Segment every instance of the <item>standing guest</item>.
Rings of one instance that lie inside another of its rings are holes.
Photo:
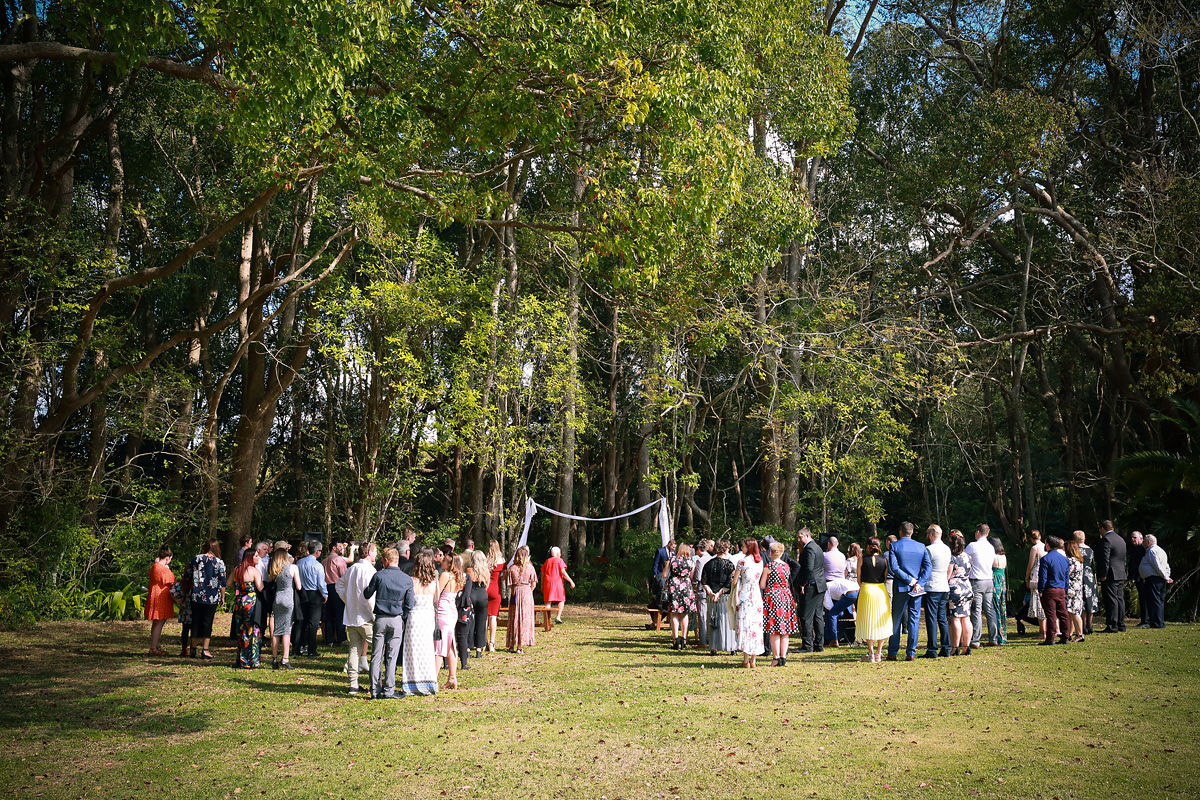
[[[462,554],[465,564],[469,564],[472,556],[475,550],[475,544],[473,538],[466,538],[464,549]]]
[[[708,647],[708,598],[703,585],[702,577],[704,568],[713,557],[713,541],[709,539],[701,539],[698,544],[698,551],[694,560],[692,579],[693,588],[696,598],[696,618],[697,622],[696,629],[699,644],[703,647]]]
[[[775,542],[770,545],[767,562],[759,581],[759,587],[762,592],[766,632],[769,637],[772,666],[779,667],[785,666],[790,637],[797,629],[796,608],[790,586],[791,571],[782,558],[785,549],[783,543]]]
[[[1083,633],[1090,636],[1093,632],[1093,615],[1099,611],[1099,598],[1095,567],[1095,555],[1093,550],[1086,542],[1086,536],[1082,530],[1076,530],[1075,536],[1083,558],[1083,610],[1082,614],[1083,626]]]
[[[343,623],[344,605],[335,588],[338,581],[347,570],[348,566],[345,556],[345,542],[333,542],[330,553],[326,558],[323,565],[326,588],[326,601],[324,611],[324,639],[326,643],[338,646],[346,642],[347,636]]]
[[[148,592],[144,610],[145,619],[151,620],[151,632],[149,656],[165,656],[166,652],[160,646],[161,633],[166,621],[175,616],[172,590],[176,583],[175,577],[169,566],[173,556],[171,548],[163,543],[149,570],[148,579]]]
[[[759,553],[757,540],[747,537],[742,543],[742,557],[736,566],[735,575],[737,596],[738,626],[738,647],[743,654],[743,668],[755,668],[758,655],[763,652],[763,600],[759,582],[763,569],[762,559]]]
[[[970,576],[973,593],[971,609],[973,632],[971,647],[976,649],[980,646],[984,618],[987,623],[988,638],[987,642],[988,646],[1000,645],[994,606],[994,581],[992,566],[995,560],[995,552],[987,537],[990,530],[988,524],[979,524],[975,531],[975,540],[966,546],[972,565]]]
[[[192,612],[192,645],[193,651],[199,641],[202,659],[211,660],[213,657],[209,649],[211,640],[213,621],[217,607],[223,601],[226,579],[226,567],[220,556],[220,540],[213,538],[208,540],[203,552],[194,557],[189,567],[192,578],[191,608]]]
[[[1145,582],[1141,578],[1141,564],[1147,549],[1143,535],[1139,530],[1131,533],[1130,545],[1128,549],[1127,579],[1131,579],[1133,583],[1131,594],[1137,593],[1139,612],[1139,625],[1148,623],[1147,609],[1148,605],[1148,600]],[[1125,628],[1122,623],[1121,630]]]
[[[1068,587],[1070,567],[1068,560],[1062,551],[1063,540],[1051,535],[1048,539],[1048,552],[1042,558],[1039,565],[1038,588],[1047,620],[1046,635],[1041,645],[1053,645],[1058,634],[1060,644],[1067,644],[1069,640],[1070,623],[1066,603],[1066,592]]]
[[[1166,586],[1173,583],[1166,552],[1158,544],[1156,535],[1146,535],[1145,540],[1145,553],[1139,564],[1139,573],[1143,584],[1147,607],[1146,611],[1147,627],[1158,629],[1165,628],[1165,602]]]
[[[449,551],[443,546],[442,561],[442,571],[438,578],[437,624],[438,628],[434,645],[435,654],[440,660],[440,667],[450,670],[446,688],[455,688],[457,683],[457,660],[458,652],[456,644],[457,613],[457,594],[463,581],[460,558],[456,568],[452,547]]]
[[[972,624],[970,618],[970,610],[973,594],[970,578],[971,564],[970,556],[966,551],[966,541],[960,530],[952,529],[950,533],[950,542],[951,562],[948,568],[948,607],[951,625],[951,656],[969,656],[971,651]]]
[[[489,620],[489,606],[491,575],[491,567],[484,551],[471,549],[471,563],[466,570],[471,582],[472,628],[469,646],[474,646],[476,658],[480,658],[487,643],[487,635]]]
[[[998,537],[989,537],[989,541],[995,553],[995,557],[992,566],[992,572],[994,588],[993,599],[994,615],[997,621],[998,645],[1007,644],[1007,558],[1003,544]]]
[[[737,650],[736,626],[730,613],[728,601],[732,586],[734,562],[727,557],[730,545],[729,540],[721,539],[714,544],[714,557],[705,564],[701,576],[702,590],[706,598],[708,641],[710,654],[715,655],[718,651],[732,653]]]
[[[275,542],[275,547],[267,574],[267,582],[274,584],[274,600],[272,606],[274,629],[272,637],[272,669],[291,669],[290,662],[291,635],[298,602],[301,583],[298,570],[289,560],[290,543],[280,540]],[[280,649],[282,649],[282,660],[278,659]]]
[[[487,651],[494,652],[496,634],[498,626],[498,617],[502,599],[502,586],[506,570],[505,560],[497,540],[491,540],[489,544],[488,557],[488,563],[491,569],[489,582],[487,586],[488,597],[487,618]]]
[[[346,672],[349,680],[349,694],[356,695],[360,692],[360,672],[369,670],[368,661],[368,646],[373,641],[374,625],[375,598],[366,596],[366,590],[377,571],[374,566],[376,547],[374,543],[368,543],[359,548],[358,559],[339,578],[334,587],[334,592],[342,602],[343,612],[342,622],[349,644]]]
[[[271,542],[265,541],[259,541],[256,545],[256,551],[257,565],[261,575],[265,576],[269,570],[272,551]]]
[[[1066,593],[1066,605],[1070,626],[1069,641],[1084,641],[1082,616],[1083,602],[1083,568],[1082,555],[1074,534],[1064,541],[1064,552],[1068,559],[1068,583]]]
[[[535,630],[533,591],[537,583],[537,574],[529,560],[529,548],[523,545],[516,552],[512,565],[507,568],[506,574],[511,591],[506,645],[509,652],[523,653],[523,648],[534,644]]]
[[[438,577],[432,553],[421,551],[413,561],[411,579],[414,601],[405,626],[404,635],[401,688],[404,696],[436,694],[438,689],[438,666],[434,648],[435,642]]]
[[[887,661],[897,661],[902,631],[907,633],[906,661],[915,660],[919,635],[920,597],[931,576],[932,566],[927,548],[912,540],[914,525],[910,522],[903,522],[900,527],[897,541],[889,548],[888,565],[893,578],[892,618],[893,632],[889,643]]]
[[[652,597],[648,607],[658,609],[662,608],[662,603],[665,592],[665,582],[663,576],[663,572],[676,547],[675,539],[670,539],[666,544],[657,549],[653,562],[649,585]]]
[[[847,552],[846,571],[845,576],[847,580],[858,582],[857,565],[861,562],[862,554],[862,547],[856,542],[852,542],[849,546]]]
[[[925,594],[922,601],[925,614],[927,638],[927,648],[921,658],[932,658],[950,656],[950,628],[948,610],[950,563],[952,556],[951,549],[942,541],[943,531],[939,525],[933,524],[927,528],[926,536],[928,543],[926,547],[930,559],[931,571]]]
[[[185,571],[181,579],[172,586],[171,593],[178,608],[178,618],[181,625],[181,650],[179,654],[181,658],[189,656],[189,644],[192,623],[191,604],[191,571]],[[194,658],[196,654],[193,646],[190,656]]]
[[[693,564],[691,547],[686,544],[678,546],[674,556],[669,559],[662,572],[665,589],[666,606],[665,610],[669,614],[673,640],[672,649],[685,650],[688,628],[688,615],[696,611],[696,600],[691,578]]]
[[[264,587],[262,576],[258,569],[258,559],[255,551],[247,546],[243,551],[243,559],[229,576],[228,585],[234,589],[233,618],[234,639],[237,652],[234,667],[244,669],[254,669],[260,666],[262,619],[266,615],[259,603]]]
[[[824,577],[827,582],[834,579],[845,579],[846,573],[847,557],[838,549],[839,541],[836,536],[828,536],[823,556],[824,564]]]
[[[855,581],[843,578],[835,578],[828,581],[824,600],[825,618],[825,645],[831,647],[839,647],[839,619],[842,614],[856,605],[859,595],[859,584]]]
[[[544,563],[542,569],[542,580],[541,584],[544,602],[548,607],[558,603],[555,624],[563,624],[562,614],[565,604],[565,592],[564,581],[570,584],[571,588],[575,589],[575,583],[568,573],[566,563],[561,557],[561,549],[555,546],[550,549],[550,557]]]
[[[386,548],[383,555],[384,569],[377,571],[371,578],[363,592],[364,599],[374,598],[374,619],[371,650],[371,699],[395,699],[395,671],[404,643],[407,620],[416,603],[413,579],[398,568],[399,552],[394,548]]]
[[[891,636],[893,628],[886,582],[888,571],[888,559],[883,556],[879,537],[870,537],[865,554],[860,554],[855,572],[859,577],[859,594],[856,617],[856,635],[867,643],[868,652],[863,661],[877,663],[881,661],[884,642]]]
[[[1116,533],[1111,520],[1104,520],[1101,525],[1101,536],[1096,556],[1097,576],[1100,581],[1106,616],[1106,627],[1104,633],[1125,632],[1125,604],[1124,585],[1127,578],[1126,565],[1126,545],[1123,539]],[[1141,536],[1139,532],[1134,539],[1134,549],[1137,554],[1141,545]]]
[[[895,534],[889,534],[884,541],[884,557],[890,559],[890,553],[892,547],[898,538]],[[885,585],[889,600],[889,605],[894,595],[894,577],[889,570]]]
[[[1046,550],[1039,530],[1035,529],[1030,531],[1031,547],[1029,554],[1025,576],[1027,619],[1030,623],[1037,623],[1039,630],[1039,638],[1045,639],[1046,620],[1037,586],[1041,558],[1045,555]],[[1023,634],[1023,630],[1019,625],[1018,632]]]
[[[805,526],[798,531],[799,550],[797,559],[799,568],[793,578],[793,593],[799,605],[799,619],[801,638],[801,652],[822,652],[824,648],[824,597],[827,586],[825,576],[825,559],[819,544],[813,540],[810,529]]]
[[[397,567],[407,574],[411,574],[414,562],[412,555],[411,545],[403,539],[395,545],[398,553],[398,560]]]
[[[322,549],[322,543],[318,541],[308,541],[303,548],[307,552],[296,564],[301,583],[299,599],[301,607],[300,620],[294,633],[298,639],[297,648],[299,656],[317,657],[317,634],[327,593],[324,570],[319,560]]]
[[[455,575],[456,580],[453,588],[455,615],[454,640],[454,649],[459,661],[459,669],[470,669],[469,658],[474,635],[474,607],[472,601],[473,583],[464,555],[455,555],[450,569]],[[458,686],[452,670],[452,689]],[[473,554],[474,550],[468,550],[463,552]]]
[[[247,534],[243,534],[239,539],[239,545],[234,563],[236,569],[242,562],[245,554],[251,547],[253,541],[251,536]],[[236,623],[231,614],[230,639],[236,643],[238,636],[236,629]]]

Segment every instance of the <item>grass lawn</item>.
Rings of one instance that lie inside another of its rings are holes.
[[[875,664],[860,663],[861,647],[793,657],[785,669],[737,670],[738,658],[669,650],[668,635],[643,630],[644,616],[615,609],[568,608],[568,623],[545,635],[524,655],[488,654],[459,678],[464,688],[432,697],[376,702],[346,696],[341,658],[330,650],[292,672],[234,671],[229,647],[216,647],[216,662],[147,658],[148,625],[139,623],[57,623],[29,632],[0,632],[0,793],[23,798],[351,798],[376,797],[597,798],[930,797],[1080,798],[1200,796],[1200,626],[1171,625],[1164,630],[1091,637],[1080,646],[1040,648],[1028,637],[999,650],[982,648],[969,658]],[[178,625],[170,623],[164,642],[177,643]],[[215,630],[228,630],[228,617],[218,617]]]

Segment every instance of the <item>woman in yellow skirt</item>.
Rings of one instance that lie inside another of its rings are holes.
[[[893,630],[890,608],[890,600],[885,585],[888,570],[887,561],[883,556],[880,540],[876,537],[870,537],[866,553],[858,556],[857,571],[860,587],[856,619],[856,637],[866,640],[868,652],[863,661],[880,663],[884,643],[891,637]]]

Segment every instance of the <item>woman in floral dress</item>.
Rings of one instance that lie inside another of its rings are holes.
[[[1084,641],[1082,613],[1084,604],[1083,596],[1083,576],[1084,570],[1082,554],[1078,543],[1074,537],[1067,537],[1065,544],[1065,553],[1069,561],[1068,583],[1066,598],[1067,612],[1071,621],[1070,641]]]
[[[772,666],[785,667],[790,635],[797,631],[797,620],[794,600],[789,583],[790,575],[789,566],[782,559],[784,545],[780,542],[772,542],[769,551],[769,561],[759,581],[759,587],[764,593],[765,630],[769,636],[772,659]]]
[[[668,561],[662,573],[665,582],[667,602],[666,610],[670,617],[673,641],[672,648],[678,650],[685,650],[688,630],[689,614],[695,613],[697,609],[695,593],[691,578],[693,568],[692,551],[689,545],[683,543]]]
[[[747,537],[742,544],[743,558],[738,563],[735,573],[738,615],[738,646],[743,654],[743,667],[755,669],[757,656],[763,652],[763,599],[759,583],[764,569],[756,540]]]
[[[234,668],[249,669],[259,668],[260,663],[262,623],[259,601],[264,585],[259,571],[257,553],[253,548],[247,548],[240,563],[230,575],[229,584],[234,589],[233,620],[234,637],[237,650]]]
[[[1097,581],[1095,569],[1095,558],[1093,549],[1086,544],[1086,536],[1082,530],[1075,530],[1074,535],[1082,554],[1083,568],[1083,608],[1082,612],[1083,634],[1093,634],[1093,615],[1100,611]]]
[[[523,546],[517,549],[513,564],[507,570],[509,585],[512,591],[510,600],[507,636],[507,647],[510,652],[523,653],[523,648],[534,644],[535,617],[535,608],[533,591],[538,582],[536,570],[531,566],[528,546]]]

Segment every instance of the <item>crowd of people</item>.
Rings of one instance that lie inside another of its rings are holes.
[[[563,623],[566,585],[576,586],[558,549],[553,547],[540,572],[531,564],[528,546],[519,547],[509,563],[495,540],[485,553],[468,540],[460,553],[450,538],[439,548],[417,547],[411,528],[399,542],[381,549],[373,543],[336,542],[322,561],[323,542],[304,541],[297,559],[288,541],[242,541],[233,570],[226,569],[219,540],[211,538],[176,579],[170,567],[174,553],[164,544],[150,569],[145,615],[151,622],[150,656],[165,657],[161,636],[166,621],[177,615],[181,624],[180,657],[211,660],[212,629],[216,612],[231,594],[231,635],[236,651],[233,667],[252,670],[263,665],[263,650],[269,641],[272,669],[291,670],[293,656],[318,658],[318,632],[327,646],[347,646],[346,668],[350,695],[367,694],[373,699],[437,693],[441,669],[447,672],[442,688],[457,689],[461,670],[471,669],[470,660],[495,651],[501,613],[508,614],[504,647],[518,655],[535,643],[535,590],[541,585],[543,601]]]
[[[853,542],[843,554],[837,537],[827,537],[823,547],[806,527],[799,531],[795,558],[774,538],[741,540],[736,549],[729,540],[701,539],[695,547],[671,541],[657,551],[651,573],[652,605],[670,618],[672,649],[684,649],[693,630],[697,646],[743,656],[742,667],[755,668],[759,657],[770,657],[772,667],[786,666],[792,637],[799,634],[801,653],[819,652],[845,641],[866,644],[865,662],[894,661],[904,659],[968,656],[979,647],[1001,647],[1008,643],[1008,558],[1003,544],[984,523],[975,528],[971,541],[957,528],[946,535],[938,524],[927,526],[924,544],[914,540],[914,524],[906,522],[884,542],[873,536],[863,546]],[[1104,609],[1106,626],[1101,633],[1126,631],[1125,585],[1131,575],[1142,613],[1138,628],[1163,628],[1166,586],[1172,582],[1167,556],[1154,537],[1132,532],[1129,546],[1106,519],[1094,550],[1081,530],[1062,538],[1031,531],[1032,546],[1021,574],[1017,629],[1036,624],[1042,645],[1079,643],[1093,633],[1093,615]],[[925,651],[917,656],[922,615],[925,622]]]

